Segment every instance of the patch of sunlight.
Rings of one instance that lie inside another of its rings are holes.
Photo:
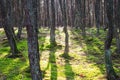
[[[0,28],[0,31],[4,31],[4,29],[2,28]]]
[[[0,58],[3,58],[9,53],[5,52],[1,54],[0,53]]]
[[[19,33],[18,32],[18,30],[14,30],[15,34]]]
[[[43,32],[48,33],[50,32],[50,29],[49,28],[45,28],[41,27],[39,30],[39,32]]]
[[[56,80],[66,80],[66,78],[64,77],[58,77],[58,79]]]
[[[46,71],[45,71],[44,75],[43,79],[44,78],[43,80],[50,80],[51,75],[49,74],[51,74],[50,69]]]
[[[4,34],[4,29],[2,28],[0,28],[0,34]]]
[[[43,70],[48,66],[49,62],[47,61],[41,61],[40,64],[41,66],[42,64],[41,69]]]
[[[60,27],[57,29],[59,33],[57,34],[63,37],[64,35],[65,37],[65,32],[64,34],[63,29],[64,28]]]
[[[91,79],[94,80],[96,79],[93,79],[97,76],[101,75],[103,73],[101,73],[99,68],[95,66],[93,67],[91,67],[88,63],[86,66],[80,65],[72,65],[72,68],[74,72],[75,72],[78,77],[80,77],[82,75],[88,79],[85,80],[89,79],[88,80],[90,79],[91,80]]]
[[[61,77],[65,77],[64,70],[65,72],[63,64],[62,67],[60,64],[58,67],[58,76]]]
[[[63,27],[58,27],[57,30],[58,28],[59,32],[63,32]]]
[[[50,40],[49,42],[50,38],[50,36],[46,36],[45,39],[44,46],[46,46],[50,44]]]
[[[58,51],[55,52],[56,57],[59,57],[60,56],[60,52]]]
[[[20,60],[20,58],[17,58],[12,60],[15,62],[21,61]]]

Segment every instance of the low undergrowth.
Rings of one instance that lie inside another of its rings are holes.
[[[105,66],[104,63],[104,44],[106,32],[104,32],[101,28],[99,36],[96,36],[96,29],[92,28],[93,29],[87,29],[86,32],[86,37],[82,37],[80,34],[81,32],[80,30],[70,29],[69,30],[69,51],[66,58],[63,56],[64,52],[65,44],[64,46],[65,42],[64,40],[65,36],[62,28],[57,28],[56,31],[56,41],[57,45],[53,47],[53,45],[50,45],[50,42],[49,29],[43,29],[43,28],[39,30],[39,48],[41,57],[40,58],[40,63],[43,74],[43,79],[46,80],[91,80],[106,80]],[[27,46],[27,42],[25,30],[24,29],[22,40],[18,41],[17,42],[17,46],[19,50],[20,54],[22,54],[22,57],[14,58],[10,58],[6,57],[10,54],[11,54],[10,48],[8,43],[7,40],[4,40],[0,39],[0,79],[4,78],[7,80],[31,80],[30,70],[29,66]],[[120,73],[120,69],[119,60],[118,56],[116,59],[116,55],[115,51],[116,49],[115,44],[116,44],[114,39],[113,42],[113,46],[111,47],[113,59],[114,66],[115,70],[118,74],[119,75]],[[1,37],[0,35],[1,38],[5,38],[4,35],[4,31],[0,33]]]

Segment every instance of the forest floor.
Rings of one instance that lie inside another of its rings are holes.
[[[50,40],[50,36],[49,34],[50,32],[48,28],[43,29],[42,27],[39,31],[39,48],[41,57],[40,58],[40,63],[41,69],[43,73],[43,79],[46,80],[106,80],[105,68],[104,57],[104,42],[106,33],[102,30],[100,30],[100,35],[98,36],[96,36],[96,29],[92,28],[90,29],[86,29],[86,37],[83,37],[79,34],[81,34],[81,31],[79,30],[68,28],[69,36],[69,51],[68,53],[69,57],[64,58],[63,56],[64,52],[65,42],[65,36],[62,28],[61,27],[56,29],[56,38],[57,46],[53,48],[49,41]],[[22,33],[22,39],[19,41],[15,41],[17,42],[17,46],[22,56],[18,58],[8,58],[8,57],[11,53],[10,48],[5,35],[3,29],[0,29],[0,80],[31,80],[30,70],[29,65],[27,49],[26,33],[25,28]],[[116,55],[115,51],[116,49],[115,44],[116,44],[114,39],[112,45],[111,49],[112,48],[113,55],[112,53],[113,58],[114,68],[117,74],[120,75],[120,59],[118,55]],[[18,30],[14,31],[17,32],[17,31]]]

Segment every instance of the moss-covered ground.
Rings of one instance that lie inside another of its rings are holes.
[[[65,43],[64,38],[65,40],[65,36],[62,28],[57,28],[56,31],[56,38],[57,46],[53,48],[52,44],[51,46],[50,43],[50,39],[49,32],[50,32],[48,28],[43,29],[42,27],[39,31],[39,41],[40,59],[40,63],[41,69],[43,73],[43,79],[46,80],[106,80],[105,66],[104,59],[104,44],[106,33],[105,31],[101,29],[100,31],[100,35],[99,36],[97,35],[96,37],[96,29],[92,28],[90,29],[86,29],[86,37],[82,37],[81,35],[81,31],[80,30],[72,29],[69,28],[68,30],[69,34],[69,50],[68,55],[70,56],[65,58],[62,56],[64,52]],[[17,58],[10,58],[8,57],[11,53],[9,45],[5,35],[3,29],[0,29],[0,80],[31,80],[30,70],[29,65],[27,47],[26,31],[24,29],[22,35],[22,39],[18,41],[15,42],[17,42],[17,46],[19,50],[19,53],[23,56],[21,56]],[[118,55],[116,55],[116,43],[115,38],[112,43],[112,47],[111,48],[112,52],[112,56],[114,67],[115,70],[118,75],[120,75],[120,59]]]

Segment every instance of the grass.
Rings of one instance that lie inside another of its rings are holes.
[[[104,61],[104,42],[106,33],[101,29],[100,31],[100,35],[98,36],[96,36],[96,29],[93,28],[85,30],[87,31],[87,35],[86,37],[82,37],[80,34],[81,32],[80,30],[70,29],[68,30],[70,36],[69,39],[69,48],[70,50],[68,54],[70,56],[65,58],[62,56],[64,52],[64,46],[65,48],[64,42],[65,44],[64,40],[65,36],[62,30],[64,29],[60,28],[57,28],[56,31],[56,40],[57,46],[53,48],[49,41],[50,39],[49,33],[49,29],[43,29],[43,28],[39,30],[39,48],[41,57],[40,58],[40,63],[43,74],[43,79],[46,80],[106,80],[105,68]],[[23,31],[22,40],[21,40],[17,42],[17,46],[20,52],[23,56],[19,58],[9,58],[6,56],[10,54],[10,48],[8,43],[6,39],[6,41],[2,40],[2,38],[5,38],[4,32],[1,28],[0,37],[0,80],[4,78],[7,80],[31,80],[31,78],[29,66],[27,47],[26,34],[25,30]],[[120,66],[119,62],[119,58],[116,59],[115,49],[115,40],[113,40],[112,52],[115,53],[111,56],[115,56],[113,58],[114,68],[118,75],[120,75],[120,69],[119,71]]]

